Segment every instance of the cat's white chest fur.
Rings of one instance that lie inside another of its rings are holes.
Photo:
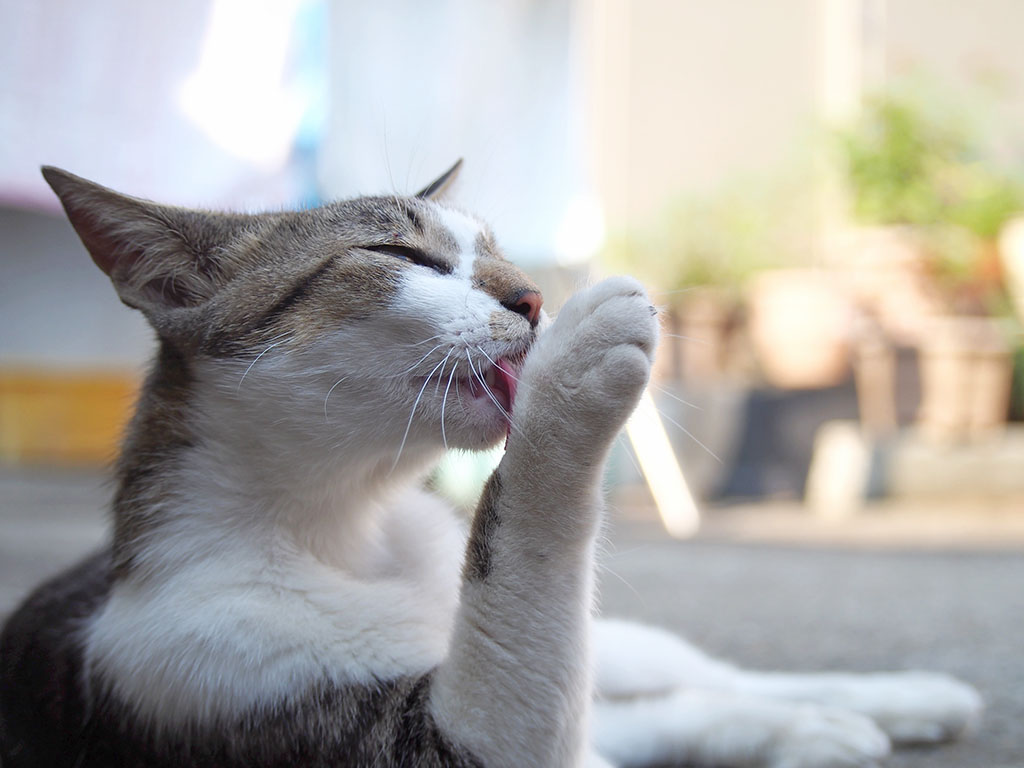
[[[205,556],[190,563],[186,554],[173,574],[159,580],[126,578],[115,586],[106,605],[84,629],[87,665],[123,699],[135,703],[142,714],[165,726],[209,716],[228,716],[306,690],[312,683],[361,684],[423,674],[444,659],[457,601],[464,535],[461,525],[439,500],[419,491],[409,491],[362,531],[362,546],[371,554],[348,570],[319,560],[306,549],[288,546],[286,541],[239,535],[219,537],[217,556],[209,556],[209,530],[202,534]],[[183,533],[174,551],[183,555],[191,537]]]

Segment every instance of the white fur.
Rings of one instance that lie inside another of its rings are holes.
[[[981,714],[982,700],[974,689],[948,676],[934,673],[912,671],[860,675],[831,673],[825,674],[743,673],[737,681],[736,689],[750,695],[771,697],[780,700],[808,702],[842,708],[871,718],[895,743],[916,744],[950,740],[974,729]]]
[[[454,275],[463,280],[468,280],[473,274],[476,255],[476,240],[483,230],[482,224],[472,217],[460,211],[450,208],[438,206],[436,210],[442,224],[451,234],[457,242],[460,256]]]
[[[887,738],[868,718],[843,711],[778,702],[767,699],[698,689],[676,691],[666,696],[613,702],[597,702],[592,737],[598,751],[620,766],[679,763],[714,766],[763,766],[773,768],[811,768],[871,766],[890,751]]]
[[[604,620],[595,625],[594,639],[595,657],[595,687],[597,695],[604,700],[628,699],[644,696],[661,696],[683,688],[699,688],[711,690],[733,690],[738,672],[734,667],[710,657],[681,638],[664,630],[619,620]]]
[[[361,540],[368,550],[361,563],[347,569],[325,562],[296,542],[261,534],[247,535],[240,529],[222,532],[191,515],[182,515],[167,544],[165,556],[185,564],[175,574],[159,579],[129,580],[116,586],[106,607],[89,626],[86,657],[123,698],[166,727],[181,724],[199,714],[202,719],[234,714],[274,697],[300,692],[327,671],[336,683],[363,683],[426,672],[443,660],[457,597],[459,556],[462,534],[455,520],[424,494],[410,493],[400,501],[402,513],[374,523]]]

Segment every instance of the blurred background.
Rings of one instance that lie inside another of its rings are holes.
[[[980,687],[989,705],[981,739],[949,750],[893,758],[895,766],[1021,766],[1024,675],[1018,643],[1024,615],[1024,377],[1021,328],[1024,296],[1024,4],[1018,0],[380,0],[181,0],[170,4],[127,0],[0,0],[0,614],[44,575],[103,539],[104,476],[154,342],[140,315],[122,306],[79,242],[39,174],[40,164],[57,165],[127,193],[182,205],[253,210],[311,205],[359,193],[414,192],[462,156],[466,161],[451,200],[491,222],[509,257],[537,276],[551,309],[587,280],[622,271],[644,279],[662,312],[664,335],[650,392],[613,455],[609,476],[612,523],[603,560],[602,601],[607,611],[667,624],[746,664],[794,669],[928,667],[956,673]],[[435,483],[468,506],[489,460],[461,456],[447,463]]]
[[[1013,0],[778,0],[774,2],[659,0],[356,2],[352,0],[192,0],[164,6],[116,0],[88,4],[43,0],[0,4],[0,456],[9,465],[101,465],[110,459],[153,340],[141,317],[120,305],[67,226],[37,167],[51,163],[129,193],[178,204],[248,210],[304,205],[361,193],[414,191],[460,156],[467,160],[453,200],[491,221],[510,257],[539,276],[551,308],[590,276],[623,271],[644,279],[663,312],[665,335],[651,392],[659,415],[645,417],[632,443],[666,440],[653,459],[622,450],[612,476],[618,487],[639,486],[681,464],[688,491],[673,484],[659,506],[672,506],[673,487],[705,506],[764,499],[802,501],[825,518],[851,516],[873,499],[979,496],[999,505],[1024,496],[1024,405],[1020,323],[1024,296],[1024,100],[1023,5]],[[445,488],[468,499],[474,487],[453,470]]]

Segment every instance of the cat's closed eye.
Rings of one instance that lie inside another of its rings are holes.
[[[450,274],[452,270],[451,266],[423,251],[413,247],[399,244],[380,244],[378,245],[364,246],[365,250],[386,254],[418,265],[428,267],[442,274]]]

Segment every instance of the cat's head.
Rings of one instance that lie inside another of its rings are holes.
[[[505,260],[486,225],[435,200],[459,164],[416,196],[362,197],[303,211],[252,215],[212,213],[162,205],[123,195],[52,167],[42,170],[95,263],[109,276],[123,302],[142,311],[177,364],[187,367],[194,396],[205,401],[207,417],[219,408],[230,414],[243,434],[250,423],[325,450],[345,440],[359,440],[369,453],[447,445],[476,448],[493,444],[506,434],[518,369],[533,340],[542,314],[539,289],[517,268]]]

